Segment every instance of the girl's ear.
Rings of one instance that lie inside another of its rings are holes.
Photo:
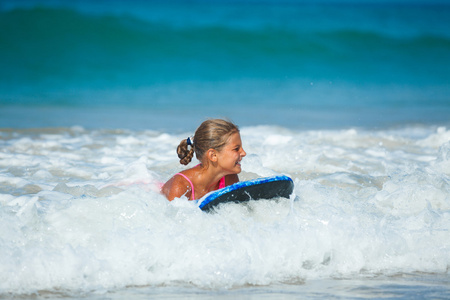
[[[216,150],[212,149],[208,149],[210,150],[207,150],[206,155],[209,161],[214,162],[218,161],[217,160],[217,154]]]

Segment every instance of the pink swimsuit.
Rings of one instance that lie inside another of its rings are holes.
[[[177,173],[174,175],[181,175],[183,177],[190,183],[191,187],[191,196],[192,200],[195,200],[194,186],[191,180],[185,175],[181,173]],[[222,177],[219,182],[219,189],[224,188],[225,186],[225,177]]]

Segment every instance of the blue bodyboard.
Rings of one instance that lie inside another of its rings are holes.
[[[197,201],[200,209],[207,211],[222,203],[231,202],[239,203],[251,200],[268,199],[283,197],[288,198],[292,194],[294,186],[292,179],[284,175],[278,175],[276,176],[268,177],[239,182],[221,189],[209,193]]]

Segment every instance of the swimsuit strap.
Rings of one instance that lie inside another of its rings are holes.
[[[186,179],[190,184],[191,186],[191,196],[192,200],[195,200],[195,197],[194,186],[191,180],[185,175],[181,173],[177,173],[174,175],[180,175]]]
[[[225,176],[221,178],[219,182],[219,189],[221,189],[225,187]]]

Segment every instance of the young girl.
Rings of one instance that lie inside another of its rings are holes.
[[[181,164],[187,165],[191,160],[195,152],[196,158],[200,161],[199,165],[176,174],[163,185],[161,192],[170,200],[184,196],[191,200],[199,199],[211,191],[219,189],[240,181],[237,174],[241,172],[241,160],[246,154],[243,148],[238,127],[232,123],[221,119],[212,119],[204,122],[198,127],[193,138],[189,138],[181,141],[177,149],[177,153]]]

